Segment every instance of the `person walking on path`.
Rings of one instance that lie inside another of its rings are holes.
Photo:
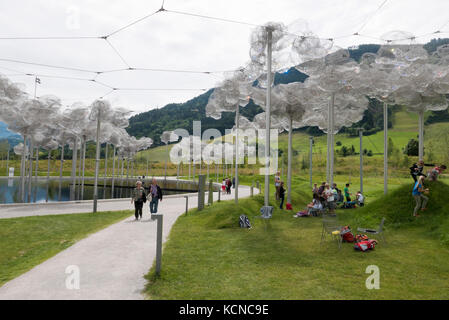
[[[280,205],[280,209],[283,209],[283,207],[285,196],[285,192],[286,190],[284,188],[284,182],[281,181],[280,183],[279,190],[279,197],[281,201]]]
[[[413,216],[417,217],[419,216],[418,212],[419,208],[422,211],[426,210],[426,206],[429,199],[427,196],[423,195],[424,192],[427,193],[429,192],[429,189],[424,189],[423,180],[424,180],[424,176],[419,176],[419,177],[413,188],[412,194],[415,199],[416,203],[416,205],[414,209]]]
[[[152,179],[152,183],[150,186],[148,197],[151,197],[149,206],[150,208],[150,213],[153,214],[157,213],[158,209],[158,202],[163,200],[162,199],[162,191],[157,182],[155,178]]]
[[[139,218],[142,219],[142,214],[143,204],[146,200],[146,197],[145,190],[142,186],[142,182],[137,180],[136,184],[136,188],[133,189],[132,197],[131,200],[131,204],[135,203],[134,204],[135,208],[135,220],[137,221]]]

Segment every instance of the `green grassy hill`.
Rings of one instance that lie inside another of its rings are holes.
[[[416,227],[422,229],[428,236],[440,241],[444,245],[449,246],[449,203],[446,201],[449,194],[449,186],[442,182],[425,182],[425,186],[430,189],[429,200],[426,212],[420,212],[420,217],[416,218],[412,216],[413,210],[415,206],[415,202],[411,194],[413,182],[405,184],[386,195],[378,198],[362,208],[357,209],[357,211],[349,210],[346,220],[357,225],[369,225],[374,226],[380,221],[382,217],[386,217],[386,224],[392,232],[400,228]]]
[[[403,185],[387,196],[373,201],[362,209],[340,210],[338,214],[342,224],[349,224],[354,231],[359,227],[375,228],[379,224],[381,217],[386,216],[386,243],[380,241],[374,251],[364,252],[355,251],[351,243],[343,243],[341,250],[329,237],[320,245],[321,227],[321,218],[292,218],[293,212],[302,209],[311,198],[305,181],[296,181],[293,193],[294,211],[283,211],[275,207],[273,218],[267,221],[258,218],[263,201],[262,196],[241,200],[237,206],[232,201],[215,204],[202,211],[192,210],[178,218],[170,233],[169,239],[165,245],[162,259],[163,267],[160,277],[154,276],[154,266],[146,277],[149,281],[146,291],[148,299],[449,299],[449,251],[447,237],[449,226],[449,205],[445,202],[449,187],[442,183],[429,184],[431,191],[428,210],[415,220],[411,218],[414,201],[411,196],[411,182]],[[369,290],[364,286],[367,278],[366,268],[371,265],[379,266],[380,273],[380,290]],[[238,218],[240,214],[246,214],[254,227],[249,230],[238,228]],[[271,204],[277,205],[272,198]]]

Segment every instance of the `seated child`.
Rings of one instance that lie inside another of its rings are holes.
[[[305,210],[301,211],[294,215],[295,219],[296,217],[300,217],[312,215],[316,216],[317,215],[316,213],[324,208],[319,198],[318,194],[314,194],[314,196],[312,202],[308,204]]]
[[[360,207],[363,207],[364,205],[364,197],[363,195],[359,190],[356,195],[357,203]]]

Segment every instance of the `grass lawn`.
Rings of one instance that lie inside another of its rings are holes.
[[[265,221],[257,217],[263,202],[262,195],[240,201],[238,206],[231,202],[221,202],[200,212],[193,210],[179,218],[173,227],[163,252],[161,277],[155,277],[154,266],[147,275],[148,282],[146,293],[148,299],[449,299],[449,245],[447,235],[449,231],[449,208],[445,202],[449,188],[446,184],[438,183],[430,186],[432,191],[428,210],[418,221],[410,217],[413,204],[409,184],[398,187],[385,198],[379,198],[361,209],[353,210],[340,210],[338,214],[343,224],[349,224],[355,231],[357,227],[376,227],[383,215],[387,218],[386,231],[387,244],[380,242],[374,251],[364,253],[355,251],[352,244],[344,243],[341,250],[329,239],[320,247],[321,223],[320,218],[292,218],[293,212],[276,209],[272,219]],[[310,197],[305,181],[296,181],[293,195],[295,212],[303,207]],[[367,290],[364,284],[368,276],[365,272],[368,265],[377,265],[380,270],[380,290]],[[238,217],[241,213],[248,215],[253,226],[250,230],[238,228]]]
[[[95,214],[90,213],[80,214],[56,215],[14,218],[8,219],[0,219],[0,287],[6,282],[22,274],[83,238],[131,215],[131,211],[119,211],[117,212],[107,212]]]

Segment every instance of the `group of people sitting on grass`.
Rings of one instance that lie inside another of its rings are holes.
[[[312,202],[308,204],[306,209],[297,213],[294,217],[311,215],[315,216],[322,211],[327,209],[330,214],[334,213],[336,208],[340,206],[342,208],[354,208],[357,206],[363,207],[364,205],[365,198],[360,191],[357,192],[353,201],[351,198],[351,194],[349,190],[350,185],[348,182],[342,192],[338,187],[336,183],[333,183],[331,187],[328,182],[323,182],[319,188],[316,183],[312,189],[313,197]]]
[[[418,211],[426,211],[429,198],[425,194],[429,194],[429,189],[424,187],[424,181],[426,178],[430,181],[436,181],[441,173],[446,169],[446,166],[444,165],[435,166],[434,164],[426,164],[422,159],[417,162],[410,167],[410,173],[414,181],[414,186],[412,190],[412,194],[415,200],[416,204],[413,213],[413,217],[419,217]],[[428,171],[427,175],[423,173],[424,166],[429,166],[434,167]]]

